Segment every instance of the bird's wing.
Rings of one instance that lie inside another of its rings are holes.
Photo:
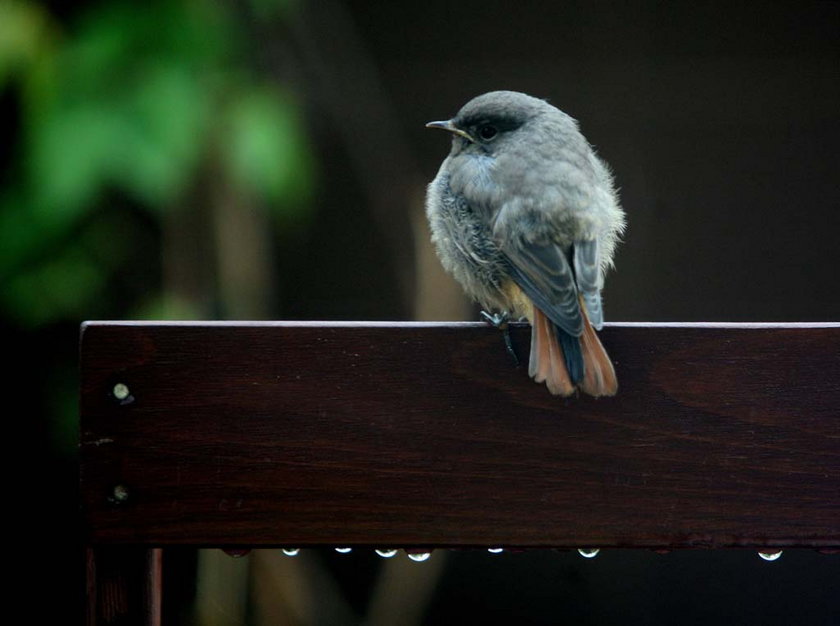
[[[586,309],[591,325],[597,330],[602,330],[603,326],[603,311],[600,291],[594,291],[590,292],[585,292],[582,294]]]
[[[562,249],[553,242],[533,243],[520,239],[501,244],[501,249],[509,263],[512,278],[540,310],[559,327],[571,335],[578,337],[583,333],[583,321],[578,301],[578,293],[572,268]]]
[[[598,331],[603,327],[603,313],[600,294],[603,283],[603,278],[600,265],[599,245],[596,239],[576,241],[573,247],[573,262],[577,286],[582,293],[590,321]]]

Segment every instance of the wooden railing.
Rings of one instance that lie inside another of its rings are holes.
[[[234,547],[307,546],[576,548],[631,547],[660,549],[744,547],[771,550],[796,547],[840,549],[840,324],[611,324],[600,335],[616,365],[620,388],[616,398],[557,398],[530,380],[524,367],[515,367],[497,331],[480,323],[155,323],[93,322],[83,325],[81,343],[81,496],[88,554],[89,623],[111,623],[128,613],[136,623],[159,623],[161,550],[174,545]],[[527,363],[529,327],[514,323],[510,332],[521,362]]]

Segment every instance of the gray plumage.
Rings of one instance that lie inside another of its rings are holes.
[[[428,189],[426,208],[434,245],[445,268],[461,283],[467,294],[485,307],[523,316],[531,315],[508,289],[511,280],[561,331],[580,338],[584,324],[579,302],[582,295],[591,324],[598,329],[603,323],[600,292],[625,222],[609,170],[582,135],[575,120],[547,102],[518,92],[498,91],[482,95],[468,102],[452,120],[428,124],[452,132],[452,149]]]

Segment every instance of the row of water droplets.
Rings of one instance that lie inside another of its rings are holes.
[[[766,561],[774,561],[780,558],[782,554],[782,550],[775,551],[759,551],[757,556]],[[428,560],[431,556],[431,552],[410,552],[406,554],[413,561],[420,562]],[[579,548],[578,553],[583,557],[589,559],[595,558],[601,551],[597,548]],[[376,549],[375,553],[383,558],[392,558],[398,553],[398,549]],[[300,548],[283,548],[282,553],[288,556],[296,556],[300,553]],[[502,554],[505,550],[505,548],[487,548],[487,551],[491,554]],[[349,547],[339,547],[334,550],[342,554],[350,553],[353,549]]]
[[[432,552],[411,552],[407,554],[409,558],[415,561],[420,562],[424,561],[430,558]],[[381,557],[386,558],[392,558],[398,553],[398,549],[376,549],[375,553]],[[282,553],[289,557],[296,556],[300,553],[300,548],[283,548]],[[340,547],[335,549],[335,551],[342,554],[346,554],[352,552],[353,549],[349,547]]]

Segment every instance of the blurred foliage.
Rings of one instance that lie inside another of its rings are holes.
[[[0,180],[0,313],[18,325],[31,328],[62,319],[80,319],[100,310],[95,304],[105,298],[104,290],[136,244],[124,221],[110,219],[105,204],[116,194],[147,213],[151,221],[161,223],[163,214],[189,202],[208,175],[221,177],[235,192],[257,200],[279,218],[298,217],[308,207],[314,169],[297,103],[292,93],[257,69],[241,8],[214,0],[159,0],[145,3],[105,2],[89,5],[65,28],[40,3],[10,0],[0,2],[0,93],[11,94],[20,121],[12,145],[6,147],[11,164]],[[289,13],[288,1],[252,0],[246,13],[252,20],[282,20]],[[148,294],[148,302],[124,303],[123,311],[147,309],[161,294]]]

